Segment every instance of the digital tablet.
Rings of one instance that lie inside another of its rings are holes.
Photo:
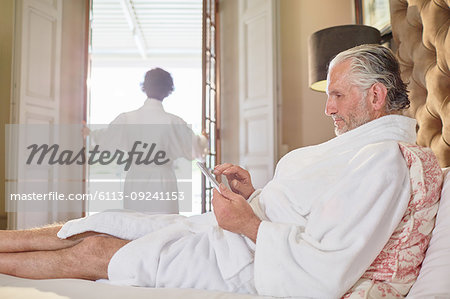
[[[197,165],[200,169],[201,171],[213,186],[215,188],[219,191],[220,191],[219,184],[210,170],[206,167],[204,163],[197,161]]]

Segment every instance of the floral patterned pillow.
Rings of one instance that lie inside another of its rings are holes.
[[[399,143],[400,149],[410,170],[411,198],[404,216],[386,245],[362,277],[346,294],[343,298],[357,298],[367,296],[370,292],[370,297],[386,297],[397,298],[405,296],[417,277],[429,243],[434,225],[443,180],[442,173],[435,156],[430,149],[411,144]]]
[[[431,240],[417,280],[414,284],[409,293],[407,298],[450,298],[450,285],[449,281],[450,273],[450,188],[450,167],[444,170],[444,180],[439,207],[436,219],[436,225],[433,231]]]

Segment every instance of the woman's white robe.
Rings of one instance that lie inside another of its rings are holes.
[[[163,150],[166,156],[162,160],[169,159],[168,163],[161,165],[150,164],[146,165],[133,163],[127,172],[124,184],[124,208],[154,213],[179,213],[178,200],[162,201],[153,201],[131,200],[138,198],[139,194],[144,194],[146,198],[156,194],[162,194],[166,197],[178,191],[177,179],[174,168],[174,161],[179,158],[184,158],[190,161],[194,159],[203,159],[209,142],[203,135],[196,135],[183,119],[165,111],[161,101],[149,97],[139,109],[119,114],[106,129],[94,130],[90,134],[96,144],[109,149],[113,152],[117,149],[127,152],[131,150],[135,141],[151,144],[156,144],[156,150]],[[182,177],[178,179],[188,179],[192,175],[185,173],[186,177]]]
[[[259,228],[256,245],[245,237],[220,229],[212,213],[187,218],[175,215],[147,215],[125,212],[106,212],[85,218],[71,221],[64,225],[57,236],[64,238],[89,230],[110,234],[120,238],[134,240],[123,247],[112,258],[108,271],[110,281],[116,283],[155,287],[184,287],[255,293],[262,295],[325,298],[336,298],[342,296],[362,275],[382,249],[401,219],[410,200],[410,186],[408,169],[398,146],[398,141],[415,143],[415,120],[402,116],[392,115],[377,119],[320,145],[298,149],[289,153],[279,161],[274,177],[261,191],[257,191],[249,198],[254,211],[263,221]]]

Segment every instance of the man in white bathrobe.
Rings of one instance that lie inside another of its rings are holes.
[[[249,173],[238,166],[227,164],[216,166],[215,173],[226,175],[232,190],[220,185],[220,192],[215,189],[213,201],[214,212],[188,218],[176,215],[146,215],[135,213],[110,211],[71,221],[62,226],[45,228],[29,231],[0,231],[0,272],[28,278],[59,278],[108,279],[113,283],[155,287],[185,287],[279,296],[326,298],[340,297],[359,279],[382,249],[404,214],[410,198],[409,172],[397,142],[415,143],[415,120],[399,115],[409,104],[405,84],[401,81],[398,64],[391,51],[383,47],[371,45],[354,48],[341,53],[330,63],[325,113],[333,118],[337,137],[325,143],[292,151],[279,161],[273,179],[261,190],[254,190]]]

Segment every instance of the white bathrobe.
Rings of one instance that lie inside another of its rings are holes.
[[[154,216],[125,212],[106,212],[82,219],[71,221],[64,225],[58,235],[62,238],[90,230],[111,234],[120,238],[134,240],[123,247],[114,255],[109,265],[108,273],[110,281],[115,283],[155,287],[184,287],[255,293],[262,295],[325,298],[336,298],[342,296],[362,275],[382,249],[401,219],[410,199],[409,172],[398,146],[397,141],[415,143],[415,120],[403,116],[391,115],[373,121],[322,144],[294,150],[279,160],[274,177],[263,189],[252,194],[250,201],[255,212],[263,221],[259,228],[256,245],[245,237],[219,229],[212,213],[187,218],[175,215],[162,215]]]
[[[168,163],[161,165],[150,164],[146,165],[139,165],[133,164],[127,173],[124,185],[124,208],[147,212],[174,213],[179,213],[178,201],[174,200],[168,201],[146,201],[132,200],[136,195],[145,193],[146,198],[149,194],[172,194],[178,191],[177,180],[174,169],[174,161],[179,158],[184,158],[190,161],[194,159],[203,159],[207,149],[208,141],[204,136],[195,134],[183,119],[165,111],[161,101],[149,97],[141,108],[132,111],[123,113],[116,117],[106,129],[92,130],[91,136],[96,144],[113,152],[117,149],[126,152],[130,151],[135,141],[145,142],[149,144],[155,143],[157,150],[162,150],[166,153],[166,157],[160,160],[170,159]],[[190,167],[189,174],[183,174],[187,176],[178,179],[191,179]]]

